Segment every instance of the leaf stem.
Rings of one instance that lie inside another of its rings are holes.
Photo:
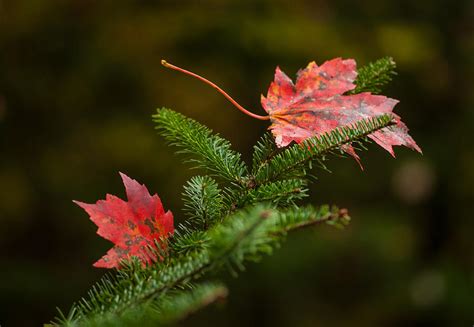
[[[269,120],[271,116],[263,116],[255,114],[249,111],[243,107],[238,103],[229,95],[223,90],[218,86],[212,82],[199,75],[169,63],[165,60],[161,60],[161,64],[165,67],[178,71],[196,78],[216,89],[220,93],[234,105],[238,109],[245,114],[254,118],[261,120]]]

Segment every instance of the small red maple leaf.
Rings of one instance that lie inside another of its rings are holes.
[[[394,117],[395,125],[374,132],[368,136],[394,157],[393,145],[403,145],[422,153],[421,149],[408,133],[408,128],[392,110],[399,101],[379,95],[373,95],[368,92],[351,95],[343,94],[355,88],[354,80],[357,76],[356,64],[353,59],[344,60],[337,58],[326,62],[319,66],[314,62],[309,63],[306,68],[298,72],[295,85],[290,78],[277,67],[274,79],[270,86],[266,98],[262,95],[261,104],[269,116],[261,116],[250,112],[239,104],[216,84],[196,74],[173,65],[162,59],[162,63],[165,67],[179,71],[194,77],[213,87],[225,97],[241,111],[254,118],[262,120],[271,120],[271,129],[278,147],[284,147],[293,142],[300,143],[309,138],[323,134],[339,127],[353,124],[358,121],[389,113]],[[342,149],[359,161],[358,157],[351,145],[345,145]]]
[[[108,193],[105,200],[100,200],[93,204],[89,204],[77,201],[73,201],[87,212],[92,220],[98,227],[97,234],[116,244],[99,260],[93,264],[94,267],[107,268],[120,268],[121,261],[135,256],[139,258],[144,266],[157,260],[156,254],[150,251],[150,247],[156,249],[156,241],[163,247],[167,246],[162,242],[174,232],[173,215],[171,211],[165,212],[158,194],[151,196],[145,185],[141,185],[135,180],[120,172],[126,191],[128,202]]]
[[[392,146],[399,145],[404,145],[421,153],[421,150],[408,133],[408,129],[398,116],[392,112],[393,108],[399,101],[379,95],[373,95],[367,92],[354,95],[342,95],[348,91],[353,89],[357,86],[353,83],[357,75],[356,64],[353,59],[344,60],[337,58],[326,62],[319,66],[314,62],[309,63],[306,68],[298,72],[295,85],[290,78],[277,67],[274,80],[271,84],[266,97],[262,96],[261,100],[263,108],[267,111],[272,122],[270,128],[275,137],[276,144],[280,147],[286,146],[293,141],[300,143],[308,138],[328,132],[338,127],[352,124],[360,120],[377,116],[387,113],[391,113],[395,120],[395,125],[370,134],[369,137],[394,156]],[[357,155],[349,145],[344,150],[358,159]]]

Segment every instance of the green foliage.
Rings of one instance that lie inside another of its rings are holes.
[[[266,133],[255,146],[250,173],[238,152],[230,149],[230,143],[199,123],[171,110],[162,108],[153,117],[161,134],[182,153],[191,155],[193,166],[206,169],[225,183],[222,187],[210,176],[196,176],[191,178],[184,187],[183,198],[186,221],[180,224],[164,246],[157,242],[158,250],[150,249],[162,260],[143,268],[137,258],[125,263],[120,271],[107,274],[91,288],[87,296],[74,305],[67,315],[61,313],[52,325],[79,326],[154,326],[179,321],[195,311],[227,295],[227,290],[223,284],[206,282],[207,275],[223,269],[235,274],[245,269],[246,262],[259,260],[278,248],[289,232],[323,223],[340,228],[346,226],[350,219],[346,210],[328,206],[299,206],[298,202],[307,196],[310,171],[315,163],[324,168],[324,162],[330,154],[341,154],[343,146],[355,143],[362,145],[370,133],[391,126],[393,116],[385,115],[360,121],[278,151],[270,134]],[[377,62],[362,72],[362,80],[377,71],[383,71],[382,64]],[[380,74],[371,76],[379,81],[371,84],[364,82],[365,87],[375,87],[384,81]],[[205,280],[200,285],[193,285],[198,280]]]
[[[396,65],[395,61],[390,57],[384,57],[359,69],[357,79],[355,80],[356,88],[348,93],[351,94],[355,94],[363,92],[371,92],[377,94],[381,92],[381,87],[387,84],[391,81],[393,76],[396,75],[395,69]]]
[[[191,229],[181,224],[175,231],[171,245],[173,251],[178,255],[187,255],[206,248],[208,244],[207,234],[204,231]]]
[[[221,283],[212,282],[208,282],[194,286],[187,292],[175,291],[158,301],[152,308],[158,323],[164,323],[168,324],[180,321],[200,309],[210,304],[220,300],[226,298],[228,294],[228,289]],[[150,323],[150,314],[144,314],[145,319],[142,323]]]
[[[276,146],[272,136],[271,132],[266,132],[257,143],[254,147],[253,157],[252,164],[252,175],[258,175],[259,171],[264,167],[268,160],[272,157],[278,152],[278,148]]]
[[[230,142],[213,133],[212,135],[212,130],[183,115],[169,109],[163,108],[157,111],[153,118],[161,135],[173,145],[180,148],[179,153],[194,155],[189,161],[197,167],[208,170],[215,175],[230,181],[241,182],[242,178],[247,172],[247,168],[245,164],[241,159],[241,155],[230,149]]]
[[[292,178],[305,178],[314,161],[319,162],[322,166],[322,161],[326,159],[327,155],[334,153],[344,145],[352,142],[361,141],[365,141],[365,137],[373,132],[389,126],[393,123],[392,115],[386,114],[380,116],[359,121],[351,125],[337,128],[328,133],[308,139],[300,144],[295,144],[289,147],[269,160],[262,161],[254,178],[257,184],[263,184],[271,181]]]
[[[248,195],[248,200],[250,203],[269,202],[277,206],[283,206],[294,205],[296,201],[304,198],[308,196],[307,181],[303,179],[289,179],[287,180],[282,180],[265,184],[257,188],[250,191]]]
[[[245,261],[258,261],[263,255],[272,253],[273,249],[279,244],[288,231],[318,222],[327,221],[332,217],[325,208],[319,209],[308,207],[301,213],[296,209],[282,210],[273,209],[267,206],[258,205],[230,215],[220,224],[202,233],[200,241],[206,245],[192,251],[142,269],[136,262],[124,267],[117,276],[110,274],[103,277],[101,281],[96,284],[89,293],[87,299],[83,299],[71,309],[71,314],[67,317],[58,318],[56,325],[88,326],[112,324],[116,322],[117,317],[129,317],[135,315],[138,311],[142,314],[152,315],[152,311],[142,308],[152,303],[156,306],[162,306],[161,300],[165,298],[168,303],[174,299],[179,302],[183,298],[177,297],[163,297],[171,291],[176,292],[185,287],[192,281],[208,272],[226,268],[233,273],[243,270]]]
[[[296,208],[292,208],[286,211],[281,212],[278,217],[277,227],[278,233],[285,233],[317,224],[324,223],[338,228],[342,228],[348,225],[350,218],[346,210],[333,206],[323,205],[317,208],[310,206]]]
[[[158,326],[174,324],[182,320],[199,309],[226,297],[228,293],[227,289],[222,283],[214,282],[207,282],[197,285],[190,285],[184,288],[170,291],[161,295],[155,299],[149,301],[139,306],[134,307],[122,313],[120,319],[116,319],[113,313],[107,312],[92,319],[86,321],[86,326],[122,326],[126,327],[131,326],[151,326]]]
[[[223,199],[217,184],[215,180],[208,176],[196,176],[190,179],[184,189],[183,198],[184,206],[184,210],[189,222],[198,224],[201,229],[206,229],[213,224],[219,219],[221,218],[222,205]]]

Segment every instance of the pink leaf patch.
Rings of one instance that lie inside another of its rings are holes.
[[[394,156],[392,146],[401,145],[411,148],[421,153],[421,150],[409,134],[407,126],[401,121],[400,117],[392,112],[393,108],[398,102],[397,100],[369,93],[362,93],[354,95],[342,95],[346,92],[355,88],[354,81],[357,75],[356,64],[353,59],[344,60],[337,58],[326,62],[319,66],[314,62],[309,63],[306,68],[298,72],[295,85],[290,78],[277,67],[274,80],[271,84],[266,97],[262,95],[261,102],[263,107],[269,115],[272,123],[270,127],[278,147],[285,147],[293,141],[300,143],[308,138],[328,132],[338,127],[352,124],[362,119],[374,117],[390,112],[395,119],[396,125],[381,130],[371,134],[369,137]],[[349,144],[343,149],[358,161],[358,156]]]
[[[73,201],[87,212],[94,223],[99,227],[97,233],[99,235],[115,244],[94,266],[104,268],[119,268],[121,260],[128,259],[133,256],[138,257],[144,266],[158,260],[157,256],[148,247],[156,249],[156,242],[161,243],[162,248],[166,246],[162,241],[174,233],[173,214],[169,211],[165,212],[160,199],[157,194],[151,196],[145,185],[141,185],[135,180],[120,172],[126,191],[128,202],[108,193],[105,200],[100,200],[93,204],[89,204],[77,201]]]

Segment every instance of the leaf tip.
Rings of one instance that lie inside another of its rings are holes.
[[[413,147],[413,149],[422,155],[423,155],[423,151],[422,150],[418,145],[416,142],[414,142]]]
[[[126,174],[119,171],[119,175],[120,175],[124,185],[125,185],[126,189],[127,189],[134,184],[136,184],[141,185],[138,182],[127,175]]]
[[[120,171],[119,172],[120,177],[121,175],[122,180],[126,179],[130,179],[130,177],[129,177],[124,173]]]
[[[74,200],[72,200],[73,203],[84,209],[87,209],[85,208],[89,205],[88,204],[80,201]]]

